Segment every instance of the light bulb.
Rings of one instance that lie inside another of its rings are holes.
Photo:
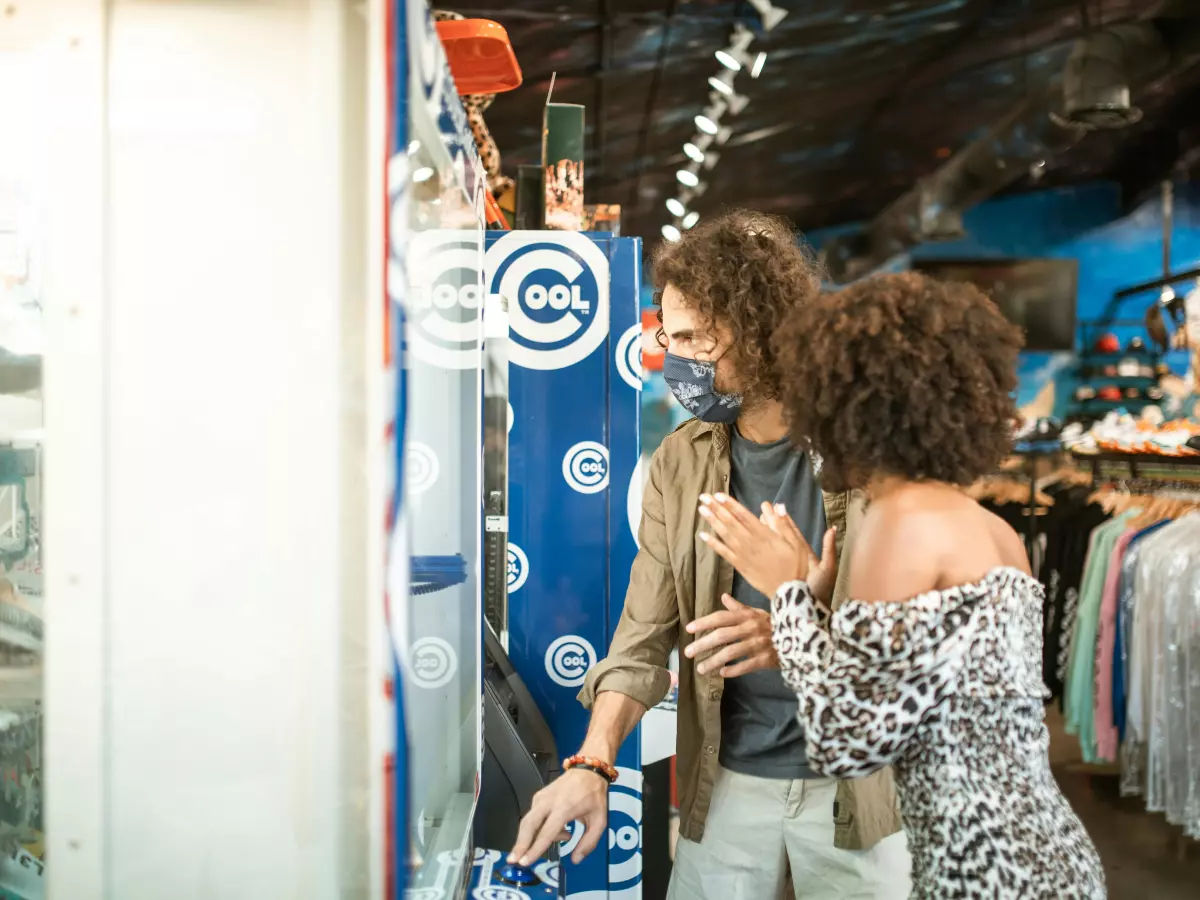
[[[683,169],[676,172],[677,181],[686,186],[695,188],[699,183],[699,178],[696,173],[686,169]]]
[[[433,168],[427,166],[418,168],[413,172],[412,179],[414,183],[423,183],[433,177],[435,173]]]
[[[759,14],[765,31],[770,31],[784,19],[787,15],[787,11],[775,6],[768,0],[749,0],[750,4]]]
[[[706,134],[715,135],[720,131],[719,126],[711,119],[704,115],[697,115],[694,120],[697,127]]]
[[[703,162],[705,158],[704,152],[694,143],[688,142],[683,147],[684,152],[691,160],[698,162]]]
[[[717,77],[709,77],[708,82],[713,89],[727,96],[733,95],[734,91],[731,85],[725,81]]]
[[[768,55],[764,52],[759,52],[750,71],[751,77],[757,79],[762,73]]]
[[[681,232],[677,227],[671,224],[666,224],[662,226],[661,232],[664,238],[670,242],[678,242],[681,238]]]
[[[676,217],[681,217],[685,215],[686,209],[683,203],[678,198],[669,198],[666,202],[666,206],[671,213]]]
[[[742,67],[741,63],[730,53],[726,50],[719,50],[714,53],[716,59],[723,66],[732,71],[739,71]]]
[[[682,218],[682,224],[684,229],[692,229],[698,221],[700,216],[698,212],[692,211]]]

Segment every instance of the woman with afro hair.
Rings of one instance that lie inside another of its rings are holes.
[[[772,601],[773,639],[787,684],[797,693],[810,766],[828,776],[854,779],[892,765],[913,861],[914,898],[1104,898],[1103,872],[1093,844],[1051,776],[1043,715],[1041,586],[1032,576],[1022,540],[1008,525],[973,502],[960,488],[993,470],[1011,448],[1019,332],[978,289],[908,273],[872,278],[799,306],[773,337],[782,395],[792,441],[822,459],[822,486],[863,495],[862,522],[849,564],[849,600],[832,610],[828,591],[816,591],[837,564],[829,552],[820,561],[781,507],[748,511],[723,494],[702,498],[701,514],[709,526],[702,539]]]

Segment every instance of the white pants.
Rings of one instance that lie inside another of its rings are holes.
[[[718,774],[702,840],[698,843],[679,838],[667,900],[782,900],[789,895],[789,881],[796,900],[905,900],[909,897],[911,864],[903,831],[866,851],[839,850],[834,845],[834,805],[837,783],[831,779],[787,781],[744,776],[721,768]]]

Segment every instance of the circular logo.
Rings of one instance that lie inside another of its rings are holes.
[[[642,870],[642,796],[638,784],[640,780],[638,773],[620,767],[619,773],[622,777],[609,790],[609,888],[612,893],[634,887],[641,882]]]
[[[410,667],[414,683],[418,686],[427,689],[441,688],[453,680],[457,670],[457,656],[452,646],[445,640],[435,637],[427,637],[419,640],[413,645],[410,655]]]
[[[587,672],[596,662],[596,652],[588,641],[578,636],[567,635],[559,638],[551,643],[545,655],[546,670],[550,678],[562,687],[577,687],[583,684]]]
[[[528,900],[527,896],[524,892],[505,886],[487,886],[474,889],[472,896],[476,900]]]
[[[519,590],[525,584],[529,571],[529,561],[525,552],[517,545],[509,541],[507,555],[507,592],[511,594]]]
[[[640,456],[631,476],[627,493],[627,512],[628,522],[635,544],[639,546],[638,535],[641,519],[644,490],[643,460]]]
[[[609,457],[607,448],[598,442],[585,441],[573,445],[564,456],[562,467],[563,476],[569,486],[579,493],[592,494],[602,491],[609,485]]]
[[[629,328],[621,337],[617,343],[616,354],[616,363],[618,371],[623,381],[631,387],[639,391],[643,389],[642,342],[642,327],[640,323]]]
[[[545,884],[553,889],[558,889],[560,881],[560,863],[545,861],[535,866],[534,871],[535,875]]]
[[[579,233],[563,232],[531,238],[528,234],[509,233],[496,240],[486,251],[485,269],[489,274],[489,292],[507,298],[510,321],[509,362],[524,369],[549,370],[565,368],[584,360],[602,345],[608,333],[609,307],[609,263],[606,255],[594,241]]]
[[[413,495],[420,495],[432,488],[440,475],[440,462],[432,448],[422,442],[407,442],[405,457],[405,476],[406,486]]]
[[[408,292],[405,301],[410,326],[406,336],[408,347],[416,358],[432,366],[447,369],[471,369],[479,366],[482,352],[482,317],[483,301],[481,244],[478,233],[472,230],[429,230],[410,234],[410,249],[408,255]]]

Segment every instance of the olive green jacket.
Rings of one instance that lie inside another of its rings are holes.
[[[624,607],[608,656],[589,672],[579,697],[588,709],[599,692],[612,691],[630,696],[648,709],[657,705],[669,691],[668,656],[674,647],[684,648],[694,638],[684,630],[689,622],[721,609],[721,596],[732,591],[733,568],[697,538],[702,520],[697,513],[700,494],[730,490],[730,428],[693,419],[669,435],[654,455],[644,494],[638,554],[634,563]],[[680,654],[677,734],[677,771],[681,836],[694,842],[701,839],[718,768],[723,680],[718,674],[698,675],[693,662]],[[834,845],[844,849],[867,849],[902,827],[890,768],[871,776],[839,784]],[[849,558],[862,512],[862,502],[854,495],[825,493],[824,500],[827,525],[838,527],[839,571],[833,602],[835,609],[845,598]]]

